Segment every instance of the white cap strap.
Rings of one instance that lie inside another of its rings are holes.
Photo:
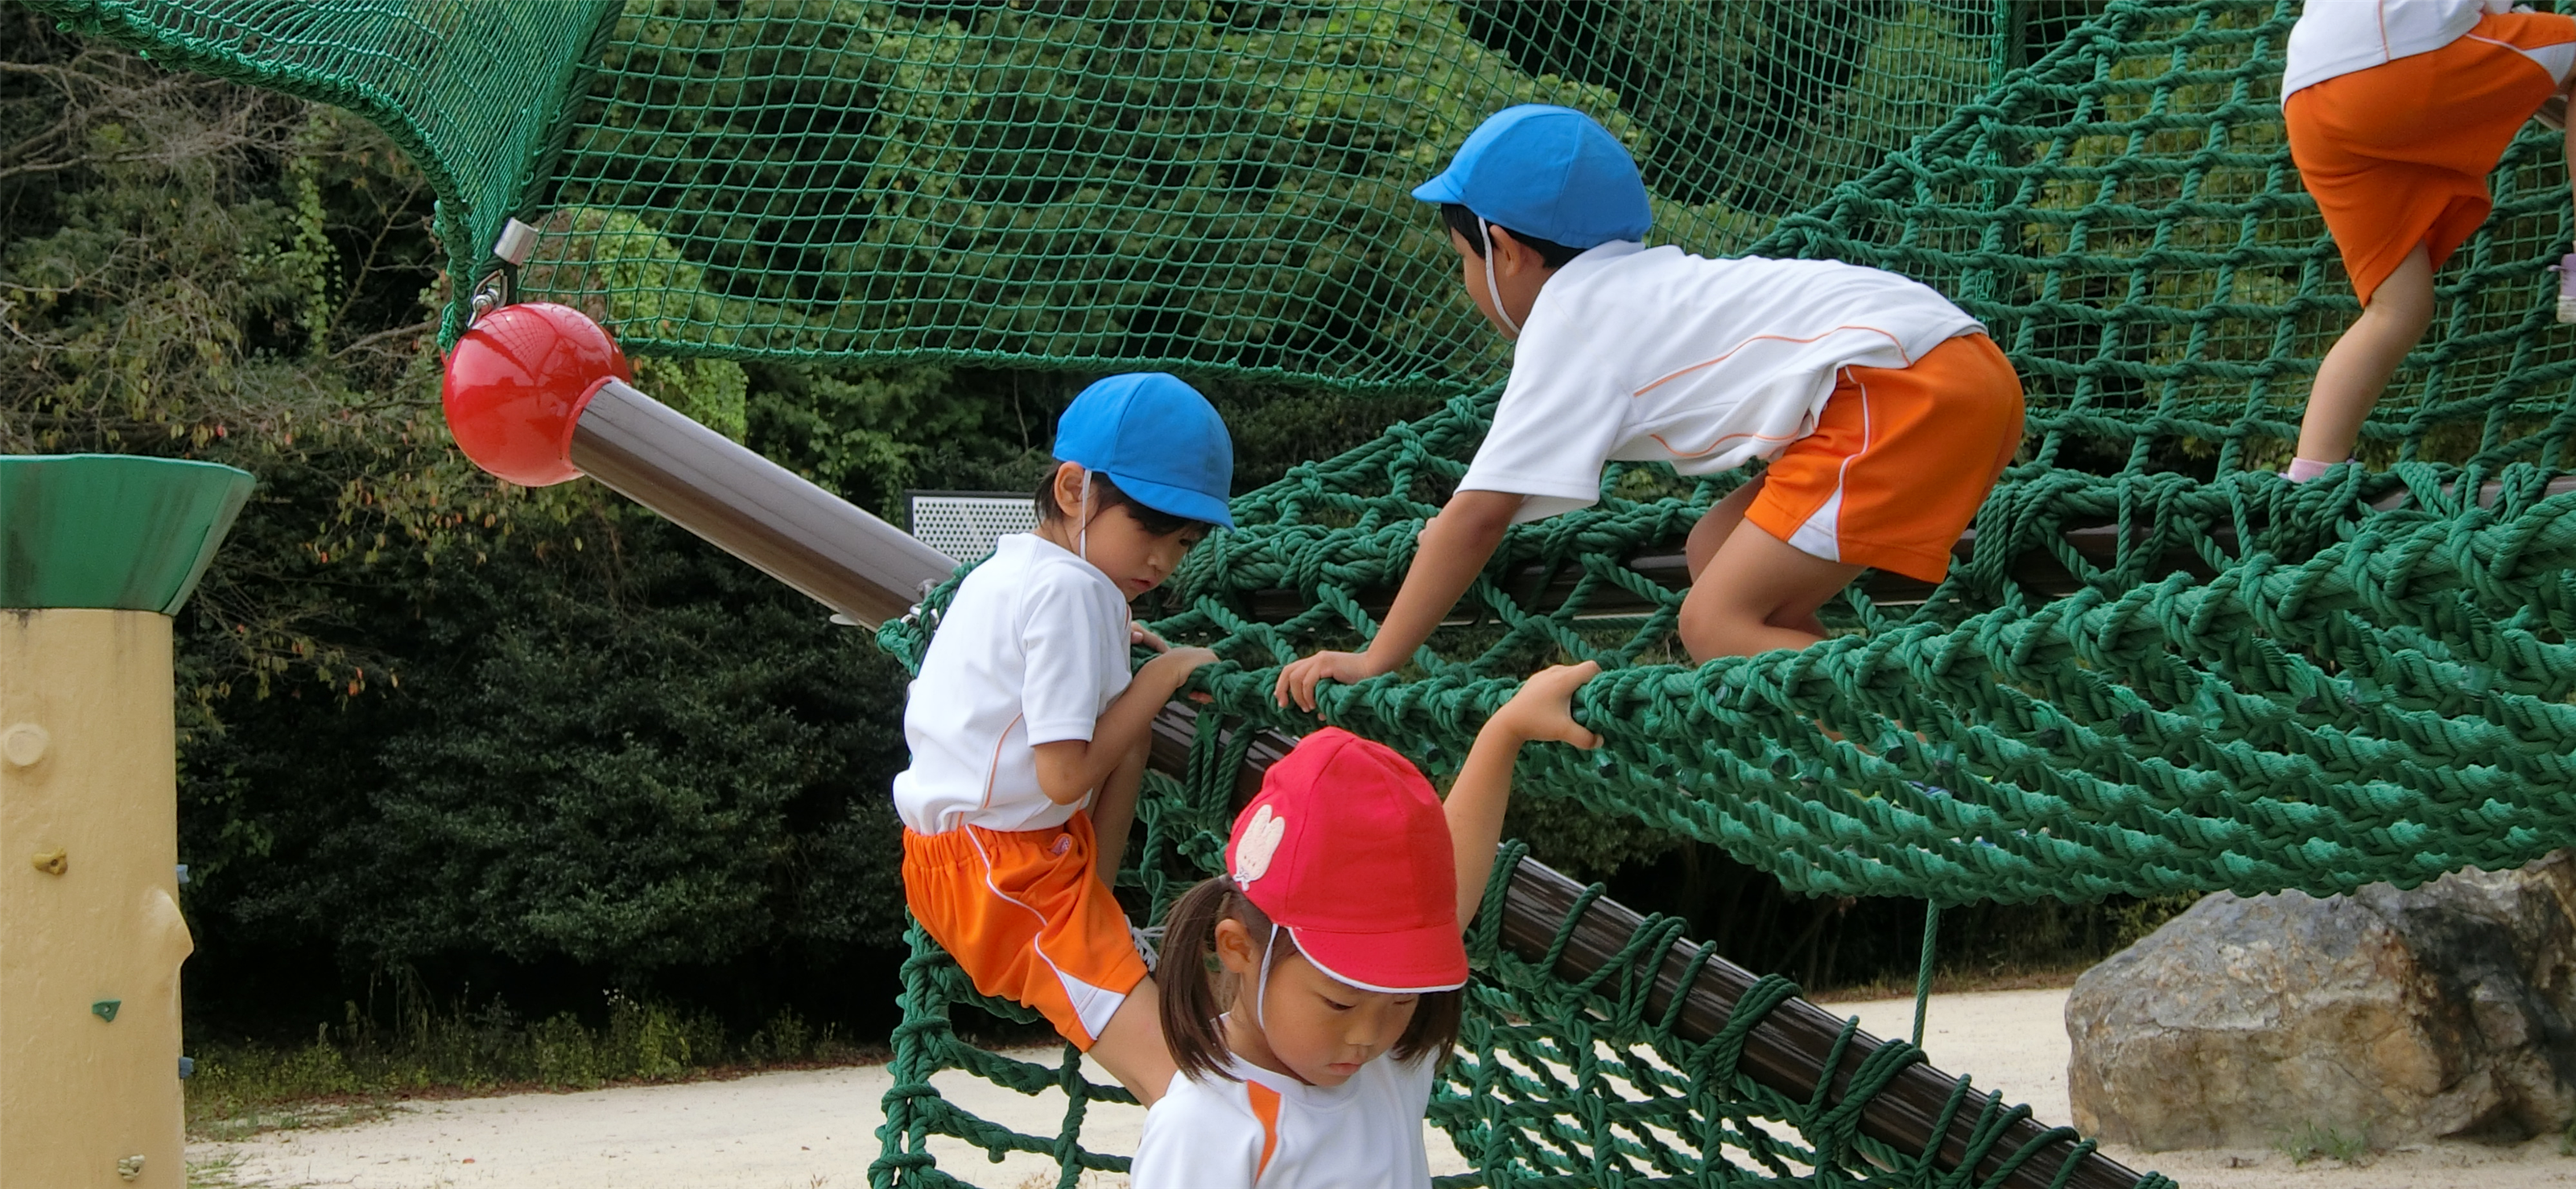
[[[1508,312],[1497,286],[1494,262],[1495,251],[1492,234],[1493,225],[1480,216],[1478,220],[1481,234],[1484,241],[1483,266],[1489,297],[1496,315],[1515,339],[1520,332],[1520,327]]]

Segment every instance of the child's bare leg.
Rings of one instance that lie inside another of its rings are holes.
[[[1093,798],[1090,810],[1097,845],[1096,872],[1103,885],[1113,888],[1133,821],[1137,798],[1150,754],[1150,736],[1125,757]]]
[[[2571,193],[2576,193],[2576,118],[2567,119],[2564,134],[2566,156],[2565,162],[2570,177]],[[2576,105],[2576,78],[2571,78],[2569,86],[2561,88],[2560,96],[2570,100],[2571,105]],[[2576,106],[2570,106],[2571,114],[2576,114]]]
[[[2328,352],[2318,369],[2303,419],[2295,456],[2316,463],[2338,463],[2352,454],[2360,428],[2398,366],[2426,332],[2433,314],[2433,275],[2426,248],[2421,243],[2379,287],[2361,315]]]
[[[1678,626],[1683,643],[1696,661],[1787,648],[1802,648],[1821,639],[1824,632],[1814,612],[1843,588],[1865,567],[1821,559],[1780,541],[1756,525],[1743,522],[1729,535],[1693,585],[1681,611]]]
[[[1150,976],[1129,993],[1087,1054],[1095,1060],[1149,1108],[1164,1095],[1178,1068],[1169,1051],[1160,1026],[1158,988]]]
[[[1694,526],[1686,541],[1687,574],[1695,582],[1743,518],[1747,509],[1763,488],[1765,476],[1757,476],[1750,481],[1716,502]]]

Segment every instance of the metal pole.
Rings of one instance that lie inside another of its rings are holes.
[[[843,615],[870,628],[901,615],[956,569],[956,560],[618,380],[610,380],[595,392],[573,426],[569,460],[583,472]]]

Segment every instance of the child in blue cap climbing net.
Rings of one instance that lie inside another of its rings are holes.
[[[1397,599],[1365,652],[1321,652],[1286,667],[1276,685],[1278,700],[1313,709],[1317,684],[1385,675],[1408,660],[1490,560],[1507,527],[1597,503],[1606,461],[1664,461],[1684,475],[1712,474],[1767,459],[1767,469],[1710,509],[1687,538],[1691,588],[1678,618],[1680,638],[1695,660],[1807,646],[1823,636],[1815,611],[1867,567],[1937,583],[1946,573],[1952,548],[2019,445],[2024,407],[2018,376],[1978,322],[1928,287],[1889,272],[1831,261],[1704,258],[1641,243],[1653,216],[1634,160],[1600,124],[1569,108],[1522,104],[1497,113],[1470,135],[1447,170],[1413,192],[1441,208],[1470,298],[1515,345],[1515,361],[1489,431],[1452,499],[1426,526]]]
[[[1131,624],[1128,601],[1160,584],[1211,526],[1230,527],[1231,440],[1218,414],[1199,392],[1169,374],[1145,373],[1106,378],[1083,391],[1061,417],[1054,453],[1059,462],[1035,495],[1041,519],[1034,532],[1003,537],[993,555],[959,584],[908,691],[904,725],[913,763],[893,781],[894,803],[905,825],[903,875],[908,906],[923,928],[952,955],[980,992],[1032,1006],[1150,1106],[1177,1072],[1160,1028],[1156,991],[1111,891],[1147,757],[1150,722],[1196,668],[1216,658],[1205,649],[1169,647]],[[1162,652],[1130,676],[1128,651],[1140,641]]]

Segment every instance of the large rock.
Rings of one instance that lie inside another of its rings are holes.
[[[2509,1141],[2560,1128],[2576,1111],[2576,862],[2562,852],[2514,871],[2458,873],[2408,892],[2381,885],[2324,900],[2293,892],[2249,898],[2215,894],[2081,977],[2069,1000],[2070,1090],[2076,1125],[2090,1135],[2144,1149],[2270,1145],[2315,1129],[2331,1129],[2380,1147],[2444,1137]]]

